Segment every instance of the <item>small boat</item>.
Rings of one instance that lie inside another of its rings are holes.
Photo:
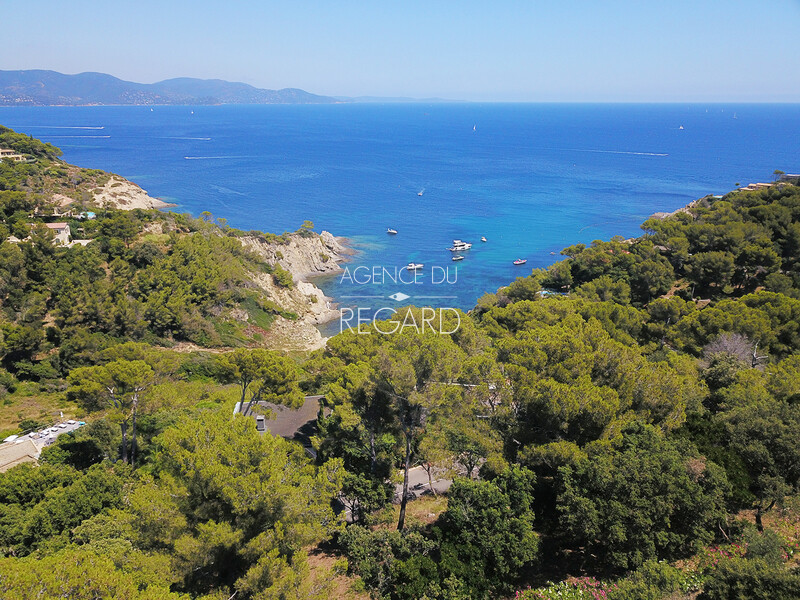
[[[476,125],[473,125],[473,132],[476,131]]]
[[[424,189],[420,191],[419,191],[417,195],[419,196],[423,196],[424,190]]]
[[[392,228],[387,228],[387,234],[391,234],[394,235],[398,233],[397,230],[396,230]]]
[[[452,261],[459,261],[464,259],[465,257],[461,255],[456,255],[452,257]]]
[[[527,261],[527,259],[517,259],[513,261],[514,266],[515,265],[524,265]]]
[[[679,128],[679,130],[684,130],[684,128],[682,124]]]
[[[424,265],[423,264],[410,262],[405,268],[410,271],[413,271],[422,269]]]
[[[487,241],[486,237],[482,236],[481,238],[481,242],[487,242]]]

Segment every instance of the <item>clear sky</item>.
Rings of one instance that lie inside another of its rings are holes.
[[[206,0],[41,0],[34,2],[1,0],[0,15],[3,30],[0,69],[50,69],[66,73],[97,71],[144,83],[182,76],[242,81],[264,88],[298,87],[317,94],[431,97],[480,101],[643,101],[800,102],[800,0],[288,0],[284,1]]]

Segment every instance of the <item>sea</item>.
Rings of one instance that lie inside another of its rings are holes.
[[[354,252],[343,273],[316,281],[341,307],[366,312],[411,304],[470,309],[481,296],[562,258],[558,252],[570,244],[641,235],[640,224],[656,211],[672,211],[708,194],[722,195],[742,183],[771,181],[775,170],[800,173],[800,104],[663,104],[345,103],[330,105],[19,107],[0,108],[0,123],[58,146],[69,163],[115,172],[139,184],[153,196],[178,205],[171,210],[199,215],[206,210],[240,230],[294,231],[309,219],[316,229],[346,238]],[[448,249],[456,238],[474,244],[457,263]],[[415,272],[404,269],[409,262],[425,265]]]

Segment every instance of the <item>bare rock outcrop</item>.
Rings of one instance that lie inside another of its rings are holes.
[[[347,251],[337,239],[326,230],[319,234],[311,233],[305,234],[292,234],[287,242],[277,241],[266,241],[262,238],[254,236],[248,236],[241,238],[243,244],[266,262],[272,265],[278,264],[284,269],[290,272],[296,282],[304,281],[313,276],[335,273],[341,270],[339,263],[346,258]]]
[[[253,281],[266,292],[269,297],[286,311],[297,314],[298,318],[294,320],[277,317],[267,334],[267,344],[289,350],[313,350],[324,346],[326,340],[315,326],[339,317],[339,312],[331,306],[331,300],[310,279],[316,276],[336,273],[342,270],[340,263],[348,258],[349,251],[329,232],[323,231],[320,235],[312,232],[291,234],[288,239],[267,240],[256,236],[246,236],[240,239],[244,246],[265,262],[272,266],[278,265],[292,275],[293,285],[289,287],[279,285],[271,274],[261,273],[252,274]]]
[[[158,209],[175,206],[152,197],[138,185],[118,175],[112,175],[106,184],[101,188],[94,190],[94,202],[100,206],[107,206],[123,210],[144,209]]]

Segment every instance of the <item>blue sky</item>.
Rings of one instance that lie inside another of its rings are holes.
[[[268,88],[298,87],[318,94],[435,97],[476,101],[689,102],[800,102],[800,0],[659,0],[501,0],[489,1],[409,0],[291,0],[287,1],[129,0],[123,2],[87,0],[41,0],[37,2],[2,2],[3,46],[0,69],[51,69],[67,73],[98,71],[145,83],[180,76],[228,79]]]

